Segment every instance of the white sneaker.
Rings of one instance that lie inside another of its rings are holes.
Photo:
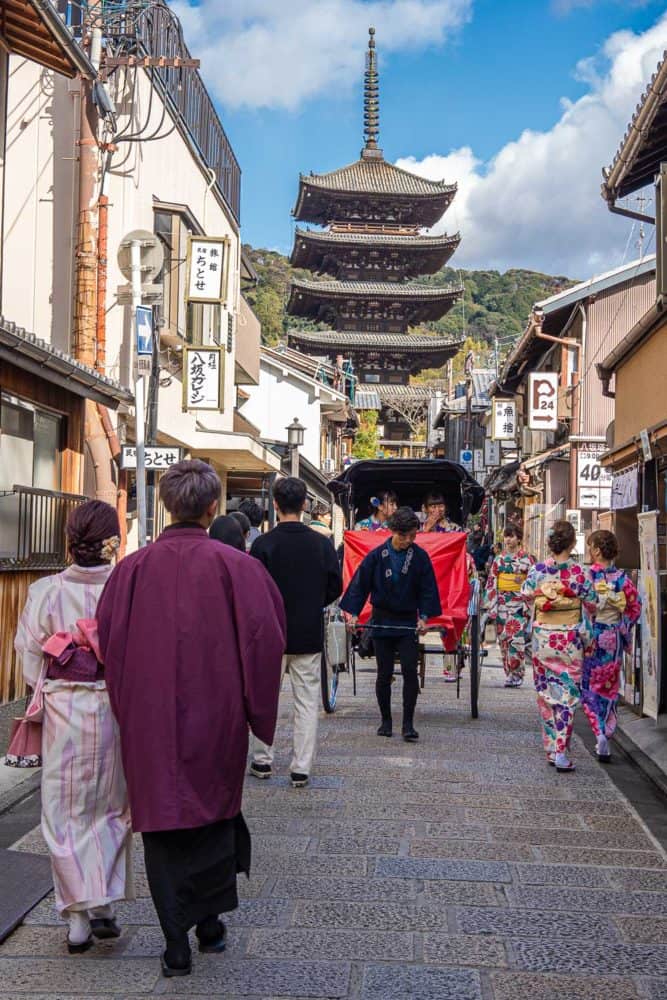
[[[608,763],[611,758],[609,743],[607,737],[604,735],[599,735],[597,739],[596,754],[600,762],[604,763]]]

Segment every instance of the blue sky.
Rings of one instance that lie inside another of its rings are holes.
[[[189,46],[202,60],[202,70],[243,168],[243,238],[254,245],[289,251],[292,237],[291,209],[295,199],[299,171],[325,171],[355,160],[362,145],[361,106],[363,58],[368,23],[376,26],[381,78],[381,143],[387,158],[425,174],[459,181],[461,191],[440,229],[462,228],[463,244],[455,259],[463,266],[532,267],[582,277],[633,256],[634,236],[626,222],[609,217],[599,196],[600,168],[610,160],[638,98],[667,43],[667,20],[664,2],[610,0],[284,0],[279,6],[267,0],[179,2],[174,4],[182,18]]]

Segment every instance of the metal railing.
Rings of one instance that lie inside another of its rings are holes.
[[[88,499],[84,496],[15,485],[11,491],[0,491],[0,571],[14,571],[27,569],[50,570],[61,570],[67,565],[67,550],[65,528],[69,514],[74,508]]]

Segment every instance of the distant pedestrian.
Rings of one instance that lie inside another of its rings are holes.
[[[209,529],[209,536],[218,541],[244,552],[246,551],[246,541],[244,537],[240,523],[233,515],[220,515],[214,519]]]
[[[117,726],[111,711],[105,670],[100,661],[95,618],[98,601],[111,572],[113,559],[120,542],[119,520],[114,508],[100,501],[89,501],[72,510],[66,528],[68,551],[74,563],[62,572],[39,579],[29,587],[28,600],[20,620],[15,643],[26,681],[43,699],[42,831],[51,860],[57,910],[68,923],[67,946],[70,953],[84,952],[92,947],[95,938],[116,938],[121,934],[114,917],[113,902],[132,898],[131,823]]]
[[[284,615],[281,596],[264,568],[244,554],[209,537],[206,530],[216,514],[222,483],[210,465],[196,460],[175,463],[160,479],[160,497],[174,522],[150,545],[123,559],[111,576],[98,606],[99,635],[112,706],[118,721],[135,833],[142,833],[148,883],[166,943],[161,962],[164,976],[184,976],[192,970],[188,931],[195,925],[200,952],[219,952],[225,949],[226,928],[218,916],[237,907],[237,872],[250,872],[250,835],[240,810],[249,731],[270,742],[275,728],[284,637]]]
[[[334,548],[326,537],[312,530],[301,521],[306,498],[306,485],[296,477],[279,479],[274,488],[274,502],[278,519],[277,527],[255,540],[250,553],[264,565],[275,582],[284,600],[287,623],[287,639],[283,667],[289,674],[294,700],[293,751],[290,767],[291,782],[294,787],[302,787],[308,783],[315,754],[320,701],[321,657],[323,646],[323,610],[341,594],[342,580],[337,557]],[[271,778],[274,753],[271,741],[255,740],[250,773],[258,778]]]
[[[582,706],[596,738],[596,751],[599,762],[606,763],[611,759],[609,741],[616,729],[617,717],[616,713],[623,665],[623,656],[630,646],[632,630],[641,616],[641,606],[637,591],[626,572],[616,567],[615,562],[619,552],[617,538],[611,531],[599,530],[593,532],[588,540],[592,563],[589,570],[598,599],[598,606],[593,628],[593,641],[584,658],[582,682]]]
[[[252,526],[248,517],[240,510],[230,512],[230,516],[237,520],[242,532],[246,549],[248,550],[250,541],[250,537]]]
[[[313,508],[311,514],[310,528],[330,539],[333,540],[333,533],[331,528],[332,518],[330,509],[323,504],[316,504]]]
[[[526,648],[529,642],[530,610],[520,592],[535,559],[522,548],[522,530],[516,526],[508,525],[503,532],[504,551],[493,560],[488,579],[485,596],[485,606],[490,620],[495,622],[505,675],[505,687],[512,688],[521,686],[524,677]]]
[[[251,527],[247,540],[247,550],[249,551],[253,543],[261,534],[261,529],[264,519],[264,514],[262,509],[255,501],[250,498],[245,498],[239,505],[238,510],[242,513],[249,519]]]
[[[555,765],[559,772],[573,771],[575,767],[568,755],[576,708],[579,703],[584,650],[592,638],[592,617],[597,607],[597,596],[588,572],[580,562],[571,557],[577,539],[572,523],[557,520],[549,531],[547,543],[551,555],[531,568],[521,591],[523,598],[534,606],[532,637],[533,673],[543,730],[543,741],[549,764]]]
[[[435,575],[428,554],[415,543],[420,520],[410,507],[400,507],[388,522],[392,537],[366,555],[350,583],[340,604],[342,609],[351,615],[350,628],[355,630],[359,616],[369,597],[372,605],[372,634],[377,664],[376,694],[381,715],[381,724],[377,732],[378,736],[392,737],[391,690],[395,659],[399,657],[403,678],[403,707],[402,736],[407,741],[416,741],[419,735],[414,726],[414,715],[418,693],[418,646],[417,633],[424,634],[427,630],[427,621],[442,612]]]

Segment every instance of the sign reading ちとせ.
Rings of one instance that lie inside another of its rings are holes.
[[[223,303],[227,296],[227,289],[230,241],[226,238],[211,238],[192,236],[188,242],[186,299],[190,302],[209,303]]]

